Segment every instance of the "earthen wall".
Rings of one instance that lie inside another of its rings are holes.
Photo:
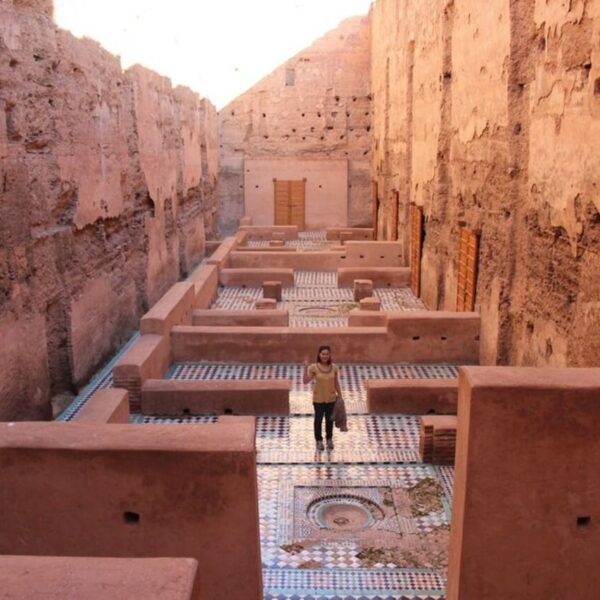
[[[370,222],[369,196],[370,192],[371,101],[370,88],[370,30],[368,17],[357,17],[343,21],[338,27],[292,58],[222,109],[219,114],[220,125],[221,165],[219,188],[220,225],[223,232],[233,233],[244,213],[244,197],[250,192],[244,185],[245,159],[301,159],[313,161],[334,159],[347,161],[348,180],[343,198],[336,197],[334,201],[347,203],[347,222],[338,225],[368,226]],[[306,194],[307,207],[312,203],[327,206],[327,199]],[[308,183],[319,184],[314,173],[307,173]],[[268,216],[272,225],[272,207]],[[272,182],[268,193],[273,197]]]
[[[51,17],[52,3],[5,0],[0,4],[0,349],[0,420],[48,418],[51,414],[50,397],[73,393],[135,328],[140,315],[203,257],[205,233],[214,233],[218,150],[216,113],[214,107],[189,90],[171,87],[169,80],[138,66],[123,73],[119,60],[90,40],[78,39],[56,27]]]
[[[596,0],[567,3],[556,0],[494,0],[484,3],[473,0],[443,0],[425,3],[389,0],[377,0],[371,10],[374,108],[373,171],[379,192],[378,238],[389,238],[394,226],[393,191],[399,192],[398,234],[406,253],[410,246],[410,229],[406,226],[411,202],[423,207],[425,219],[421,269],[422,283],[421,296],[430,309],[455,310],[456,304],[459,229],[464,226],[480,236],[476,307],[482,317],[482,363],[547,366],[590,366],[600,362],[600,197],[598,186],[600,91],[600,3]]]

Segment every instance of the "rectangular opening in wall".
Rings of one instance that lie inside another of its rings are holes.
[[[391,200],[392,205],[391,208],[391,230],[390,241],[398,241],[399,217],[399,192],[395,190],[392,191]]]
[[[419,297],[420,293],[421,266],[423,239],[423,208],[415,205],[411,206],[411,240],[410,257],[411,279],[411,287],[415,296]]]
[[[288,86],[294,86],[295,84],[295,69],[286,69],[285,74],[285,85]]]
[[[458,254],[457,302],[456,309],[458,311],[470,312],[474,310],[478,265],[479,241],[479,233],[461,227],[460,232]]]
[[[376,241],[378,238],[378,231],[377,233],[378,223],[379,204],[378,195],[378,185],[377,181],[372,181],[371,190],[372,216],[373,237]]]

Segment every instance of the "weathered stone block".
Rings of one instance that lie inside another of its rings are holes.
[[[355,303],[358,302],[362,299],[372,297],[373,293],[373,284],[372,280],[366,279],[355,279],[353,289]]]
[[[374,296],[364,298],[360,300],[359,305],[360,310],[367,311],[379,311],[381,308],[381,303],[379,299]]]
[[[272,298],[260,298],[255,303],[255,309],[260,310],[275,310],[277,307],[277,301]]]
[[[263,284],[263,298],[270,298],[278,301],[282,301],[282,283],[279,281],[265,281]]]

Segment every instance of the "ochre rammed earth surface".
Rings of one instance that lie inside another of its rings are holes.
[[[172,88],[169,80],[138,66],[123,73],[119,60],[88,39],[78,39],[54,26],[51,2],[1,0],[0,13],[0,420],[49,418],[52,396],[73,393],[135,329],[140,315],[203,257],[205,235],[214,233],[218,160],[216,111],[212,105],[187,89]]]
[[[479,270],[475,307],[482,315],[482,363],[545,366],[592,366],[600,364],[600,91],[600,1],[563,2],[559,0],[435,0],[428,3],[378,0],[372,8],[372,79],[374,103],[373,171],[382,205],[378,221],[379,237],[390,237],[395,224],[391,205],[395,192],[399,192],[399,238],[408,254],[410,233],[407,227],[410,203],[424,208],[425,232],[422,267],[422,297],[430,309],[455,309],[456,303],[458,240],[460,226],[480,233]]]

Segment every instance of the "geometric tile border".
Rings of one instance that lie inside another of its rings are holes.
[[[295,569],[263,569],[263,585],[268,597],[269,593],[276,597],[288,590],[292,598],[309,598],[311,594],[318,590],[318,597],[323,598],[329,595],[340,598],[385,597],[390,596],[396,600],[400,597],[421,598],[432,597],[439,598],[443,595],[444,579],[435,571],[426,569],[418,570],[398,569],[383,571],[374,571],[370,569],[325,570]]]

